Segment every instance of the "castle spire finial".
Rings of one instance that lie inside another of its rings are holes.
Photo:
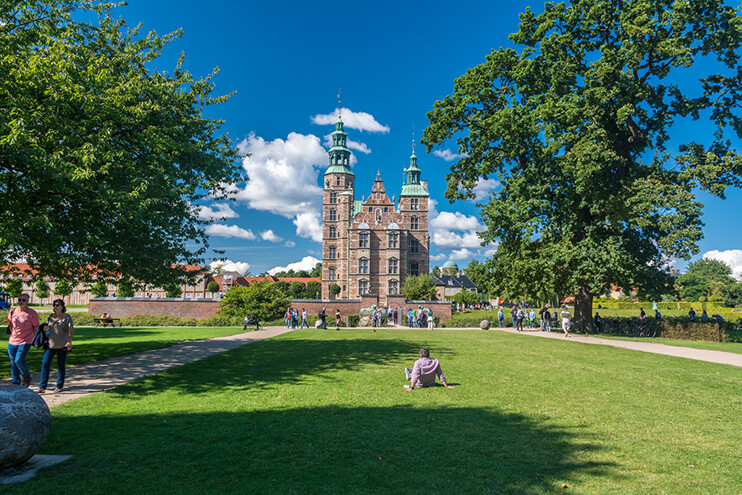
[[[338,92],[337,96],[338,98],[338,117],[340,117],[342,108],[341,89],[339,89]]]
[[[414,126],[413,124],[412,137],[412,153],[414,156],[415,152],[415,131]]]

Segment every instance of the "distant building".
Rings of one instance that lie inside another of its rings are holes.
[[[433,276],[436,287],[436,296],[438,300],[444,300],[448,297],[452,297],[457,293],[463,290],[467,290],[478,293],[478,288],[467,276],[442,275],[438,276]]]
[[[329,152],[329,166],[324,175],[323,212],[322,299],[330,298],[330,286],[337,284],[340,288],[339,299],[357,299],[364,295],[376,295],[381,306],[387,305],[387,296],[399,295],[407,275],[427,274],[429,269],[428,197],[427,182],[420,180],[421,171],[418,167],[414,149],[406,173],[406,182],[402,187],[398,206],[393,195],[390,201],[379,173],[376,178],[368,199],[355,200],[355,176],[350,167],[350,151],[347,147],[347,137],[339,114],[332,136],[332,146]]]

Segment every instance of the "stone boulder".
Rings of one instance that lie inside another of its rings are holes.
[[[359,327],[370,327],[372,324],[372,315],[370,314],[366,314],[362,313],[359,320]]]
[[[490,329],[490,324],[489,320],[483,319],[480,324],[480,328],[483,330],[487,330]]]
[[[27,388],[16,385],[0,385],[0,469],[18,465],[24,463],[40,450],[49,432],[51,420],[49,408],[41,397],[35,392]]]

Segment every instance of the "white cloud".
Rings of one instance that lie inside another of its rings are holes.
[[[739,278],[742,273],[742,250],[736,249],[722,251],[716,250],[709,251],[703,254],[703,259],[713,259],[724,262],[730,266],[731,266],[735,279],[739,280]]]
[[[485,226],[479,222],[477,218],[473,216],[467,216],[459,212],[440,212],[430,220],[430,226],[435,230],[445,230],[443,229],[461,231],[482,231],[487,230]]]
[[[449,149],[445,149],[443,150],[433,150],[433,154],[439,157],[448,162],[458,160],[462,158],[469,156],[464,153],[460,154],[458,153],[454,153]]]
[[[230,205],[225,203],[219,204],[216,203],[211,206],[196,206],[196,213],[199,219],[211,221],[216,220],[222,220],[230,218],[238,218],[239,216],[231,207]]]
[[[430,255],[430,260],[433,261],[439,261],[447,258],[448,256],[447,254],[443,253],[440,254],[431,256]]]
[[[265,231],[260,233],[261,238],[266,241],[274,242],[279,243],[277,242],[281,242],[284,240],[282,238],[274,234],[275,233],[271,230],[267,230]]]
[[[296,233],[301,237],[312,239],[313,241],[322,242],[322,227],[320,223],[319,214],[315,211],[309,211],[304,213],[298,214],[293,222],[296,227]]]
[[[234,197],[238,200],[246,202],[250,208],[266,211],[293,219],[297,227],[297,235],[321,242],[321,231],[318,235],[303,227],[307,223],[298,219],[311,214],[316,218],[315,224],[319,226],[319,214],[321,206],[322,190],[317,184],[318,168],[324,168],[327,164],[327,152],[322,146],[318,137],[313,135],[304,135],[291,132],[285,140],[279,138],[269,142],[253,134],[239,144],[240,151],[251,155],[243,158],[243,165],[248,177],[244,188],[235,190]]]
[[[305,256],[302,260],[298,262],[292,263],[284,267],[278,266],[268,270],[268,273],[272,275],[278,272],[282,272],[290,270],[298,271],[302,270],[311,271],[316,265],[320,260],[311,256]]]
[[[462,234],[443,230],[445,231],[437,231],[432,233],[431,240],[436,246],[438,249],[449,250],[459,248],[482,249],[482,239],[478,237],[476,232],[466,232]]]
[[[248,272],[251,266],[248,262],[234,262],[230,260],[218,260],[210,263],[210,268],[212,272],[216,271],[218,267],[222,272],[232,271],[230,272],[236,272],[242,275]]]
[[[490,246],[494,246],[484,251],[484,256],[488,257],[488,258],[493,256],[496,252],[499,245],[500,244],[496,242],[489,245]]]
[[[365,131],[376,133],[389,133],[390,127],[379,124],[371,114],[364,112],[354,112],[348,108],[341,108],[341,116],[345,127]],[[326,114],[318,114],[311,117],[312,123],[320,125],[334,125],[337,120],[337,111]]]
[[[500,182],[494,179],[490,179],[480,178],[475,186],[472,191],[475,195],[474,201],[480,201],[487,198],[493,190],[497,189],[501,184]]]
[[[207,226],[205,229],[205,234],[221,237],[232,237],[250,240],[257,240],[257,236],[250,230],[246,230],[235,225],[212,224]]]
[[[473,252],[467,249],[459,249],[451,252],[449,259],[452,260],[464,260],[470,258],[474,256]]]
[[[286,247],[295,247],[296,245],[297,244],[293,241],[289,240],[290,241],[285,241],[287,242],[283,245]]]
[[[475,216],[469,216],[465,215],[460,212],[437,212],[437,200],[429,199],[430,234],[432,243],[439,249],[443,250],[464,249],[482,249],[481,245],[482,239],[477,236],[477,232],[486,230],[485,226],[479,222]]]

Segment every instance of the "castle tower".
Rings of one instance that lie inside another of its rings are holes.
[[[420,275],[429,273],[429,246],[430,238],[428,234],[428,202],[429,194],[427,188],[427,181],[420,181],[421,171],[417,164],[417,158],[413,148],[412,154],[410,158],[410,165],[406,170],[406,182],[403,186],[400,196],[399,211],[402,215],[407,235],[405,240],[407,248],[406,252],[405,275]]]
[[[342,289],[337,298],[348,298],[348,246],[349,230],[354,202],[354,174],[350,168],[350,151],[347,147],[347,135],[344,130],[341,116],[339,111],[335,129],[331,136],[332,147],[329,152],[329,166],[324,174],[322,226],[323,232],[322,279],[322,299],[330,298],[329,287],[335,283]]]

